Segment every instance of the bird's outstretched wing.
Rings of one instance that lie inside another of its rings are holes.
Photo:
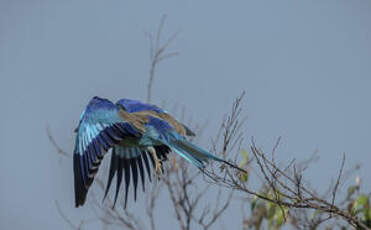
[[[75,203],[76,207],[83,205],[86,199],[87,193],[105,153],[112,147],[126,138],[139,138],[141,134],[137,127],[126,121],[120,114],[119,108],[109,100],[97,97],[93,97],[80,116],[80,121],[76,131],[77,132],[74,153],[74,169],[75,191]]]

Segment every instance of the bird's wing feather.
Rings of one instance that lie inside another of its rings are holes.
[[[108,180],[106,187],[104,199],[107,195],[109,190],[114,176],[116,175],[116,190],[114,200],[114,207],[118,197],[119,190],[122,182],[123,173],[125,180],[125,200],[124,207],[126,207],[128,196],[128,192],[130,185],[130,174],[132,175],[132,179],[134,186],[134,201],[137,197],[138,178],[142,179],[141,180],[143,193],[145,190],[145,172],[146,170],[149,181],[151,181],[151,172],[155,167],[155,163],[152,155],[149,151],[147,147],[133,146],[123,146],[117,145],[113,147],[110,166]],[[165,161],[170,150],[167,146],[161,145],[159,146],[154,146],[156,153],[160,160]]]
[[[79,125],[77,129],[77,133],[74,154],[74,167],[75,189],[75,203],[76,207],[84,204],[88,190],[92,182],[105,153],[112,147],[127,137],[137,137],[142,134],[133,126],[122,118],[116,105],[105,99],[94,97],[89,103],[81,115]]]

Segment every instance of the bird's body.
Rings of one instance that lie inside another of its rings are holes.
[[[190,129],[175,119],[164,110],[154,105],[143,103],[139,101],[127,99],[121,99],[115,104],[106,99],[94,97],[89,103],[81,115],[79,124],[77,128],[77,133],[74,154],[75,200],[76,207],[83,205],[85,202],[87,193],[105,153],[112,148],[112,153],[108,181],[105,194],[106,196],[112,182],[113,177],[116,175],[116,188],[115,201],[116,201],[124,173],[125,189],[125,207],[131,178],[134,184],[134,198],[136,199],[137,192],[136,192],[139,174],[142,182],[143,192],[145,189],[145,168],[150,181],[151,179],[151,169],[150,164],[158,172],[162,172],[162,162],[166,160],[169,152],[173,151],[195,166],[201,169],[209,159],[225,162],[225,161],[211,154],[188,141],[185,136],[194,134]]]

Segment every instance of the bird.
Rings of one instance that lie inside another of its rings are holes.
[[[106,198],[113,179],[116,174],[116,188],[113,209],[117,200],[123,177],[125,182],[125,209],[127,204],[129,187],[132,179],[134,186],[134,201],[137,197],[138,176],[141,178],[143,193],[145,189],[145,171],[147,172],[148,180],[151,181],[151,168],[157,175],[161,175],[163,170],[163,164],[168,158],[168,154],[173,152],[201,170],[205,168],[205,164],[210,160],[222,162],[235,168],[237,167],[225,160],[218,157],[187,140],[186,136],[195,136],[191,129],[177,120],[166,111],[155,105],[131,99],[121,99],[114,103],[107,99],[95,96],[89,102],[81,114],[78,125],[75,130],[76,134],[75,146],[73,154],[74,185],[75,193],[75,207],[79,207],[84,205],[90,187],[105,155],[112,148],[108,179],[104,196]]]

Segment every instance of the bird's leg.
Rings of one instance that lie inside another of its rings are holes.
[[[156,173],[158,176],[162,175],[162,164],[160,160],[157,155],[156,151],[153,147],[149,147],[151,148],[148,148],[152,155],[155,163],[155,169]]]

